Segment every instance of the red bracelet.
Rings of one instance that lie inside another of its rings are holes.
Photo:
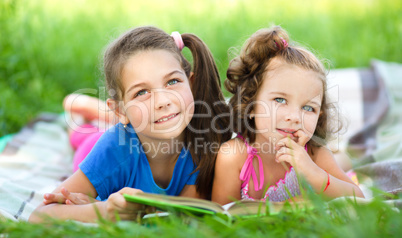
[[[324,170],[327,174],[328,175],[328,179],[325,189],[323,191],[324,193],[329,186],[330,184],[330,177],[329,173],[325,170]]]

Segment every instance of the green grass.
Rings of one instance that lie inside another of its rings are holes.
[[[85,225],[69,221],[65,222],[53,221],[47,224],[31,224],[24,222],[14,222],[8,221],[0,222],[0,235],[5,234],[7,238],[18,237],[132,237],[158,237],[162,236],[175,237],[295,237],[398,237],[402,232],[402,214],[389,206],[383,204],[381,200],[377,199],[366,205],[357,204],[352,201],[325,204],[319,198],[314,199],[315,208],[304,210],[300,209],[291,211],[287,210],[275,215],[250,218],[239,218],[229,219],[224,216],[213,216],[197,217],[184,215],[178,216],[173,215],[168,217],[143,220],[138,223],[129,221],[113,223],[104,221],[99,223],[95,226],[91,225]]]
[[[312,48],[322,57],[330,60],[332,68],[353,67],[368,67],[372,58],[388,61],[402,62],[402,13],[402,2],[398,0],[363,0],[315,1],[311,0],[273,1],[253,0],[191,1],[181,0],[167,1],[161,0],[139,1],[73,0],[69,1],[55,0],[1,0],[0,8],[0,136],[18,131],[26,123],[41,111],[62,112],[61,102],[64,96],[77,90],[89,88],[99,90],[101,75],[99,69],[99,59],[105,46],[112,39],[129,28],[142,25],[155,25],[169,32],[174,31],[195,33],[207,43],[215,56],[223,80],[229,60],[233,57],[228,55],[228,48],[239,48],[247,37],[258,29],[273,24],[279,24],[289,32],[292,39]]]

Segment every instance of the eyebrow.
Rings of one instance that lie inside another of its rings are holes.
[[[288,96],[288,94],[283,92],[277,92],[273,91],[275,92],[270,92],[270,93],[284,96]]]
[[[127,94],[135,88],[138,87],[144,87],[142,86],[146,85],[146,83],[137,83],[139,84],[135,84],[130,87],[126,92],[125,94]]]
[[[307,103],[311,104],[315,104],[317,107],[321,107],[321,103],[318,103],[314,101],[310,101]]]
[[[147,84],[146,82],[142,82],[142,83],[135,84],[130,87],[129,88],[126,92],[126,94],[127,94],[135,88],[138,87],[142,87],[146,85]],[[185,75],[182,71],[178,70],[175,70],[171,72],[166,74],[167,75],[163,76],[163,79],[166,79],[177,73],[180,74]]]
[[[185,72],[184,74],[183,72],[179,70],[175,70],[165,75],[163,78],[166,79],[170,77],[175,74],[180,74],[184,76],[185,76]]]

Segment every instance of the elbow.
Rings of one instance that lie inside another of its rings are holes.
[[[43,205],[39,205],[31,214],[28,219],[28,222],[33,223],[38,223],[42,222],[45,215],[46,215],[43,210],[48,205],[41,204]]]
[[[28,222],[33,223],[38,223],[42,221],[40,214],[41,213],[37,210],[39,209],[35,209],[31,214],[28,220]]]
[[[354,185],[353,192],[353,196],[361,198],[365,198],[365,197],[362,191],[358,185]]]
[[[356,197],[365,198],[364,194],[363,193],[359,188],[356,192]]]

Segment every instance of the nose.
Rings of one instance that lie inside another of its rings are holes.
[[[163,90],[156,90],[158,91],[154,91],[153,94],[155,109],[161,109],[165,107],[167,107],[171,105],[171,101],[170,97],[167,92],[166,92]]]
[[[290,109],[285,116],[285,121],[294,123],[299,124],[301,123],[302,119],[302,115],[301,110],[297,109]]]

